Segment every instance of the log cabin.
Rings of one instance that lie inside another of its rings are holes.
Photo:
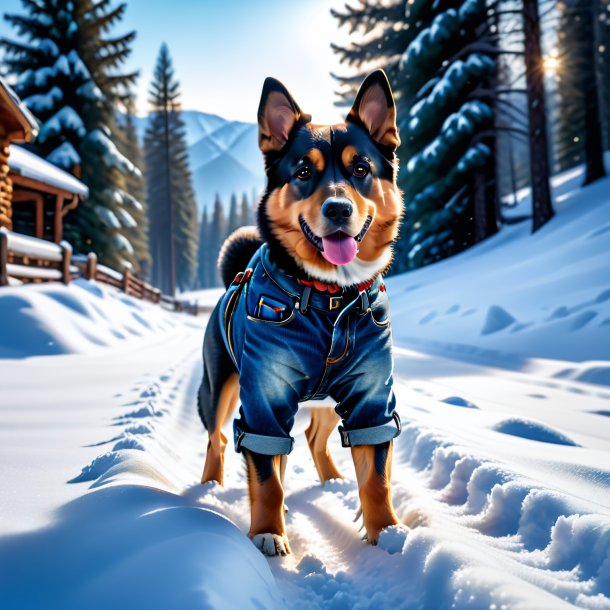
[[[89,195],[87,187],[75,177],[16,144],[33,141],[38,134],[38,123],[23,103],[5,81],[0,76],[0,226],[19,233],[60,243],[63,233],[63,217]]]

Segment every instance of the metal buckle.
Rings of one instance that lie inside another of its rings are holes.
[[[343,428],[344,427],[339,425],[338,430],[340,434],[341,442],[342,447],[346,448],[351,447],[351,444],[348,431]]]
[[[238,453],[241,451],[241,444],[246,434],[243,430],[239,429],[239,433],[234,440],[235,448],[235,452]]]
[[[343,298],[344,297],[341,296],[337,297],[330,297],[329,302],[329,310],[332,311],[338,309],[342,304]]]

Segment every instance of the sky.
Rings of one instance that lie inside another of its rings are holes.
[[[334,107],[336,83],[330,76],[331,71],[345,72],[330,48],[330,42],[344,39],[330,13],[330,7],[338,3],[330,0],[127,0],[127,10],[123,22],[116,27],[113,33],[121,33],[134,28],[138,33],[126,69],[141,71],[138,86],[138,114],[147,112],[147,93],[156,57],[162,43],[167,42],[181,88],[183,108],[217,114],[231,120],[256,121],[256,113],[263,82],[266,76],[274,76],[285,84],[304,111],[313,115],[314,121],[322,123],[335,122],[343,118],[345,110]],[[20,0],[1,0],[2,13],[22,12]],[[0,24],[0,36],[14,36],[10,28],[3,20]]]

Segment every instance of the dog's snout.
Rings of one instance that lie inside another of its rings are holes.
[[[322,215],[335,223],[340,224],[347,222],[353,213],[353,203],[347,199],[334,197],[326,199],[322,206]]]

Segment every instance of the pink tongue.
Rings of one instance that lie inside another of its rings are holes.
[[[323,246],[323,250],[322,254],[326,260],[335,265],[344,265],[352,261],[355,257],[357,253],[357,243],[354,238],[340,231],[322,238]]]

